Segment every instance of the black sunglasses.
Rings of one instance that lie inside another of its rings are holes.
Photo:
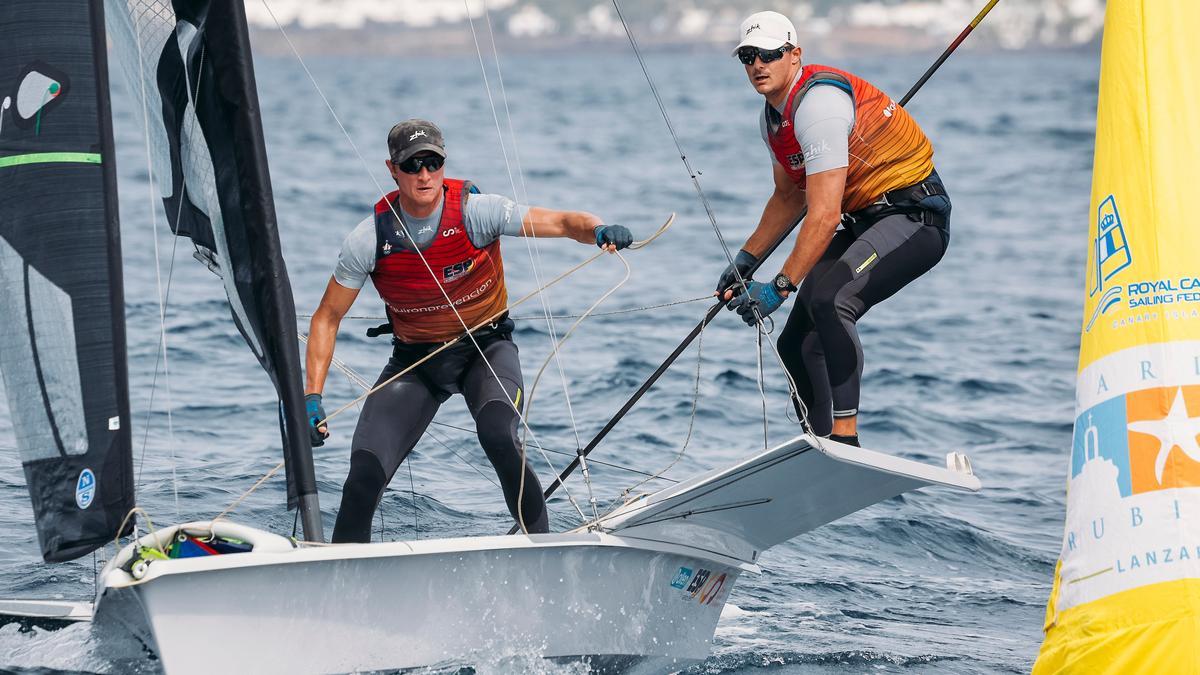
[[[753,65],[756,58],[760,59],[764,64],[771,63],[780,59],[793,48],[786,44],[775,50],[768,50],[761,48],[750,46],[741,47],[737,51],[737,58],[745,65]]]
[[[419,174],[422,168],[426,168],[431,172],[435,172],[442,168],[446,158],[436,155],[424,155],[411,157],[403,162],[393,164],[403,172],[409,174]]]

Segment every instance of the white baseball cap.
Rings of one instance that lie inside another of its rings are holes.
[[[772,50],[781,48],[784,44],[796,45],[797,37],[795,28],[791,21],[784,15],[773,11],[761,11],[751,15],[742,22],[740,32],[742,40],[733,51],[733,56],[737,54],[738,49],[749,46]]]

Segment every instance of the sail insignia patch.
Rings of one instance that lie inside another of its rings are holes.
[[[84,468],[77,479],[75,494],[75,499],[77,506],[81,509],[86,509],[90,506],[94,499],[97,482],[94,474],[89,468]]]

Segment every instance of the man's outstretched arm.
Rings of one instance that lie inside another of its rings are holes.
[[[600,218],[590,213],[578,211],[560,211],[531,206],[522,222],[521,236],[532,237],[563,237],[587,244],[596,244],[611,252],[627,246],[633,241],[627,229],[618,225],[606,226]],[[621,241],[619,237],[605,237],[606,230],[617,228],[624,232],[612,232],[611,235],[626,235],[626,241]]]

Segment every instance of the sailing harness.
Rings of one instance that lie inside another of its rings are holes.
[[[842,226],[853,234],[857,238],[877,222],[892,215],[903,214],[913,220],[944,229],[948,226],[949,203],[947,192],[935,170],[925,179],[917,184],[884,193],[881,197],[864,208],[842,215]]]

